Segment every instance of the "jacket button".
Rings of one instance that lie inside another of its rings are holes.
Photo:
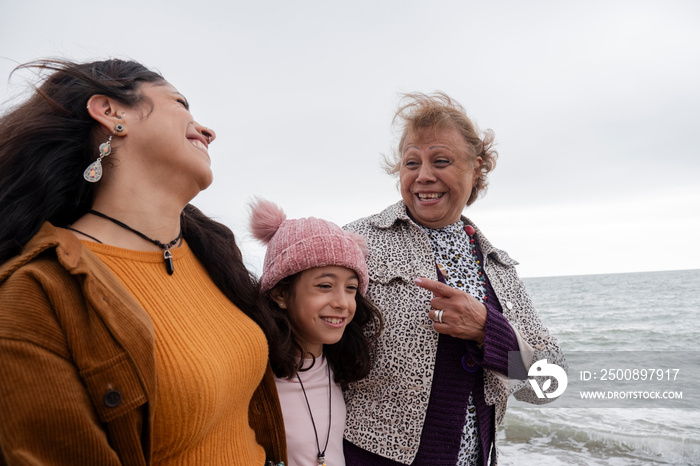
[[[514,309],[513,308],[513,303],[509,301],[506,302],[506,307],[510,310]]]
[[[110,390],[105,393],[103,400],[106,406],[112,408],[116,407],[120,405],[122,400],[122,395],[119,391],[115,390]]]

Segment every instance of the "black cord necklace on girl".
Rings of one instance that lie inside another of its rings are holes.
[[[151,238],[139,231],[131,227],[120,221],[95,210],[90,210],[87,212],[110,221],[121,227],[130,231],[136,234],[142,238],[154,244],[164,250],[163,255],[166,268],[168,274],[171,275],[174,273],[174,266],[171,252],[168,250],[173,246],[183,237],[183,233],[181,229],[178,236],[168,244],[165,244],[157,240]]]
[[[321,452],[319,440],[314,418],[307,395],[305,391],[304,386],[298,373],[296,374],[299,382],[310,414],[316,440],[317,448],[317,457],[318,465],[322,466],[326,466],[325,457],[325,453],[327,449],[329,441],[331,428],[332,413],[331,398],[332,391],[331,388],[331,377],[330,364],[327,360],[328,370],[328,408],[329,412],[328,421],[328,430],[325,445],[323,450]]]

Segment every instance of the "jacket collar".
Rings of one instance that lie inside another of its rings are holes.
[[[64,244],[70,249],[81,248],[79,240],[73,235],[61,235],[61,231],[68,233],[66,230],[59,230],[47,221],[40,228],[36,235],[23,247],[20,253],[0,266],[0,284],[2,283],[18,269],[38,256],[45,251],[53,248],[57,248],[60,244]]]
[[[50,222],[45,222],[35,236],[25,245],[20,254],[0,267],[0,285],[17,270],[43,253],[54,249],[56,258],[63,268],[81,283],[86,301],[100,317],[123,348],[132,355],[140,355],[133,361],[138,362],[138,370],[150,399],[155,393],[155,378],[151,375],[155,373],[154,344],[155,338],[153,323],[150,317],[140,304],[103,262],[87,248],[83,246],[81,242],[71,231],[53,226]]]
[[[401,221],[412,223],[414,223],[407,214],[406,206],[403,200],[402,200],[392,205],[391,205],[381,212],[375,215],[370,218],[370,223],[374,226],[381,229],[387,229],[392,227],[396,222]]]
[[[396,203],[391,205],[381,212],[371,217],[369,221],[372,225],[380,229],[388,229],[394,226],[398,222],[409,224],[418,228],[418,225],[408,214],[405,202],[401,200]],[[462,215],[461,219],[466,225],[470,225],[475,229],[478,243],[483,253],[484,257],[489,257],[505,265],[515,266],[519,263],[512,259],[505,251],[495,248],[475,224],[468,218]]]

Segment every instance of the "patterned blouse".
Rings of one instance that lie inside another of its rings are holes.
[[[470,242],[470,237],[465,231],[465,223],[461,221],[435,230],[420,225],[430,240],[437,266],[443,276],[447,285],[465,292],[483,302],[486,292],[480,261]],[[467,408],[466,420],[462,432],[462,437],[458,460],[458,465],[468,466],[481,464],[481,449],[479,443],[480,438],[478,430],[477,416],[472,393],[470,393]]]

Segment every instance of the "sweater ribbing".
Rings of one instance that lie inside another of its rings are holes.
[[[266,366],[267,348],[263,332],[216,287],[203,267],[185,244],[172,250],[175,272],[171,277],[165,272],[162,253],[127,250],[111,246],[84,242],[107,265],[147,311],[154,323],[158,403],[155,408],[153,432],[153,465],[195,465],[263,464],[264,453],[248,423],[248,405],[254,391],[262,378]]]

